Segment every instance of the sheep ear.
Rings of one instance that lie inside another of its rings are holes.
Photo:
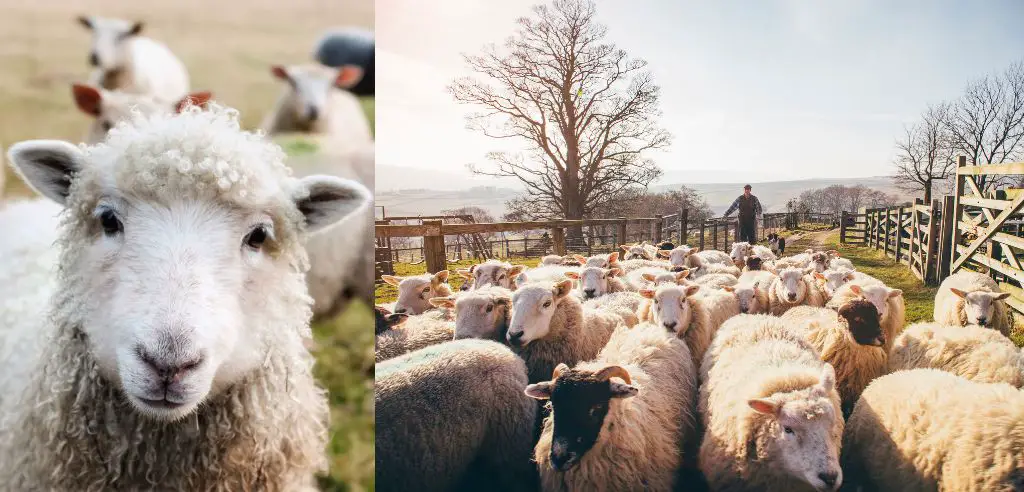
[[[821,376],[820,382],[818,387],[826,394],[827,394],[833,390],[835,386],[835,372],[833,366],[829,363],[825,362],[823,366]]]
[[[697,247],[696,247],[689,250],[688,255],[697,253],[701,251],[701,248]]]
[[[335,86],[342,89],[349,89],[353,87],[361,81],[364,75],[364,71],[361,67],[354,65],[344,65],[339,70],[335,80]]]
[[[530,384],[525,388],[525,394],[530,397],[539,400],[545,400],[550,399],[553,388],[553,382],[538,382],[540,383]]]
[[[631,246],[627,245],[624,244],[619,247],[624,251],[628,251],[630,247]]]
[[[822,273],[818,272],[813,272],[813,275],[815,279],[822,281],[826,280],[826,278]]]
[[[455,300],[453,296],[447,296],[445,297],[434,297],[429,300],[430,304],[436,307],[441,308],[448,308],[450,309],[455,307]]]
[[[56,140],[29,140],[17,143],[8,149],[7,158],[21,178],[36,192],[64,206],[75,174],[84,168],[84,153],[76,146],[68,142]]]
[[[731,293],[734,292],[735,288],[731,286],[723,286],[722,289],[726,291]]]
[[[618,268],[612,267],[614,268],[609,269],[609,274],[614,277],[614,276],[618,276],[622,275],[622,270]]]
[[[900,289],[892,289],[888,294],[887,298],[893,298],[901,296],[904,292]]]
[[[437,283],[447,283],[448,278],[450,273],[448,270],[441,270],[432,275],[432,282]]]
[[[141,21],[137,21],[132,25],[130,29],[126,32],[125,37],[132,36],[138,36],[142,31],[145,24]]]
[[[404,278],[396,276],[388,275],[382,275],[381,278],[386,283],[394,286],[398,286],[403,279]]]
[[[386,316],[386,320],[389,327],[392,327],[400,325],[408,319],[409,315],[406,313],[393,313]]]
[[[100,116],[103,97],[101,91],[91,86],[77,83],[72,85],[72,93],[76,106],[83,112],[89,115],[96,117]]]
[[[580,276],[579,273],[572,271],[568,271],[564,273],[565,278],[566,277],[575,280],[579,280]]]
[[[1009,297],[1011,294],[1007,292],[1003,292],[993,296],[993,300],[1003,300]]]
[[[175,112],[180,113],[186,108],[190,106],[197,106],[203,108],[212,98],[212,93],[208,91],[201,91],[188,94],[177,103],[175,107]]]
[[[855,276],[852,272],[849,273],[848,272],[844,278],[848,281],[850,281],[854,280]]]
[[[632,385],[615,382],[611,382],[610,385],[611,398],[627,398],[632,397],[638,394],[638,389]]]
[[[671,254],[671,252],[666,250],[659,250],[658,252],[658,256],[665,258],[669,258]]]
[[[691,270],[689,269],[685,269],[679,272],[678,272],[676,276],[676,280],[679,281],[689,277]]]
[[[516,277],[517,276],[521,273],[522,273],[526,266],[522,265],[513,265],[509,270],[508,275],[512,278]]]
[[[271,68],[271,74],[276,78],[283,81],[290,83],[292,79],[288,72],[286,67],[279,65],[272,65]]]
[[[308,232],[314,232],[334,224],[358,210],[364,209],[371,199],[371,192],[364,186],[356,181],[323,175],[311,175],[301,179],[293,192],[293,199],[299,211],[305,216],[306,228]]]
[[[471,279],[474,277],[469,269],[458,269],[457,268],[456,273],[466,279]]]
[[[748,405],[756,412],[767,415],[776,415],[780,407],[775,403],[767,399],[752,399],[748,401]]]
[[[829,250],[827,253],[831,256],[835,258],[837,258],[841,257],[841,256],[839,252],[835,250]]]
[[[656,277],[654,274],[649,273],[645,273],[641,275],[643,279],[652,282],[654,281]]]
[[[685,288],[684,292],[687,297],[691,296],[695,294],[699,291],[700,287],[699,285],[690,285]]]
[[[655,291],[650,289],[642,289],[638,291],[641,296],[648,299],[653,299],[655,295]]]
[[[950,288],[950,291],[956,295],[961,298],[966,298],[967,294],[967,293],[959,289],[955,288]]]
[[[575,254],[571,256],[573,257],[572,258],[583,265],[587,264],[587,258],[581,255]]]
[[[561,299],[567,296],[571,291],[573,284],[571,280],[567,279],[559,282],[555,285],[555,299]]]
[[[79,16],[78,15],[77,20],[80,24],[86,28],[91,30],[93,27],[90,17],[86,16]]]
[[[608,255],[607,260],[610,264],[617,261],[620,254],[616,251],[617,252],[613,252]]]
[[[855,294],[860,295],[864,294],[860,286],[856,284],[850,284],[850,290]]]

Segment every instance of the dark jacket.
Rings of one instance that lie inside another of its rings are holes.
[[[724,216],[728,216],[734,211],[739,209],[738,218],[745,220],[753,220],[756,215],[762,215],[762,209],[757,197],[751,194],[748,199],[744,194],[738,197],[724,214]]]

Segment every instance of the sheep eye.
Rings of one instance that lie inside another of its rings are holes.
[[[494,306],[492,305],[488,305],[486,308],[486,312],[489,313],[493,311]]]
[[[123,231],[123,225],[112,210],[106,209],[100,215],[100,222],[105,234],[108,236],[113,236]]]
[[[549,300],[543,304],[544,309],[545,308],[547,308],[551,306],[552,302]]]
[[[498,280],[502,280],[507,276],[503,274],[498,277]]]
[[[784,432],[787,434],[794,434],[794,432],[791,427],[785,426],[784,428]]]
[[[261,225],[253,229],[245,238],[245,245],[254,250],[259,250],[267,239],[268,237],[268,232],[266,227]]]
[[[103,121],[101,125],[102,128],[104,132],[108,132],[111,129],[113,125],[108,121]]]

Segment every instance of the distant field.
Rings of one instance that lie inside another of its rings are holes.
[[[216,2],[197,0],[156,1],[152,0],[99,0],[75,2],[0,0],[0,106],[0,146],[6,147],[20,140],[36,138],[56,138],[77,141],[84,135],[90,119],[75,108],[70,93],[70,83],[87,79],[89,71],[87,61],[90,33],[75,21],[76,15],[85,14],[136,19],[145,21],[144,34],[166,43],[189,69],[193,90],[211,90],[216,100],[238,109],[247,128],[255,127],[270,108],[283,85],[269,74],[270,64],[287,64],[311,61],[313,44],[329,28],[346,25],[373,28],[374,4],[372,0],[339,1],[329,0],[231,0]],[[24,193],[23,185],[16,177],[8,176],[7,186],[12,194]]]

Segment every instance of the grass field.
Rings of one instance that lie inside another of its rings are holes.
[[[170,2],[115,0],[63,2],[0,0],[0,103],[0,147],[25,139],[54,138],[77,141],[83,136],[91,119],[74,107],[69,84],[86,79],[90,33],[75,21],[75,16],[84,14],[144,20],[144,34],[166,43],[184,63],[190,72],[192,90],[211,90],[216,100],[239,110],[245,128],[255,128],[283,88],[269,73],[270,64],[309,63],[314,42],[329,28],[347,25],[373,28],[374,1],[293,0],[288,2],[261,0],[213,2],[186,0]],[[329,392],[331,411],[330,474],[319,481],[325,491],[362,491],[374,489],[374,451],[372,313],[368,306],[356,304],[334,319],[314,326],[317,360],[316,375]],[[26,195],[28,191],[18,178],[9,173],[6,185],[8,195]],[[370,97],[362,101],[373,128],[374,102]]]

